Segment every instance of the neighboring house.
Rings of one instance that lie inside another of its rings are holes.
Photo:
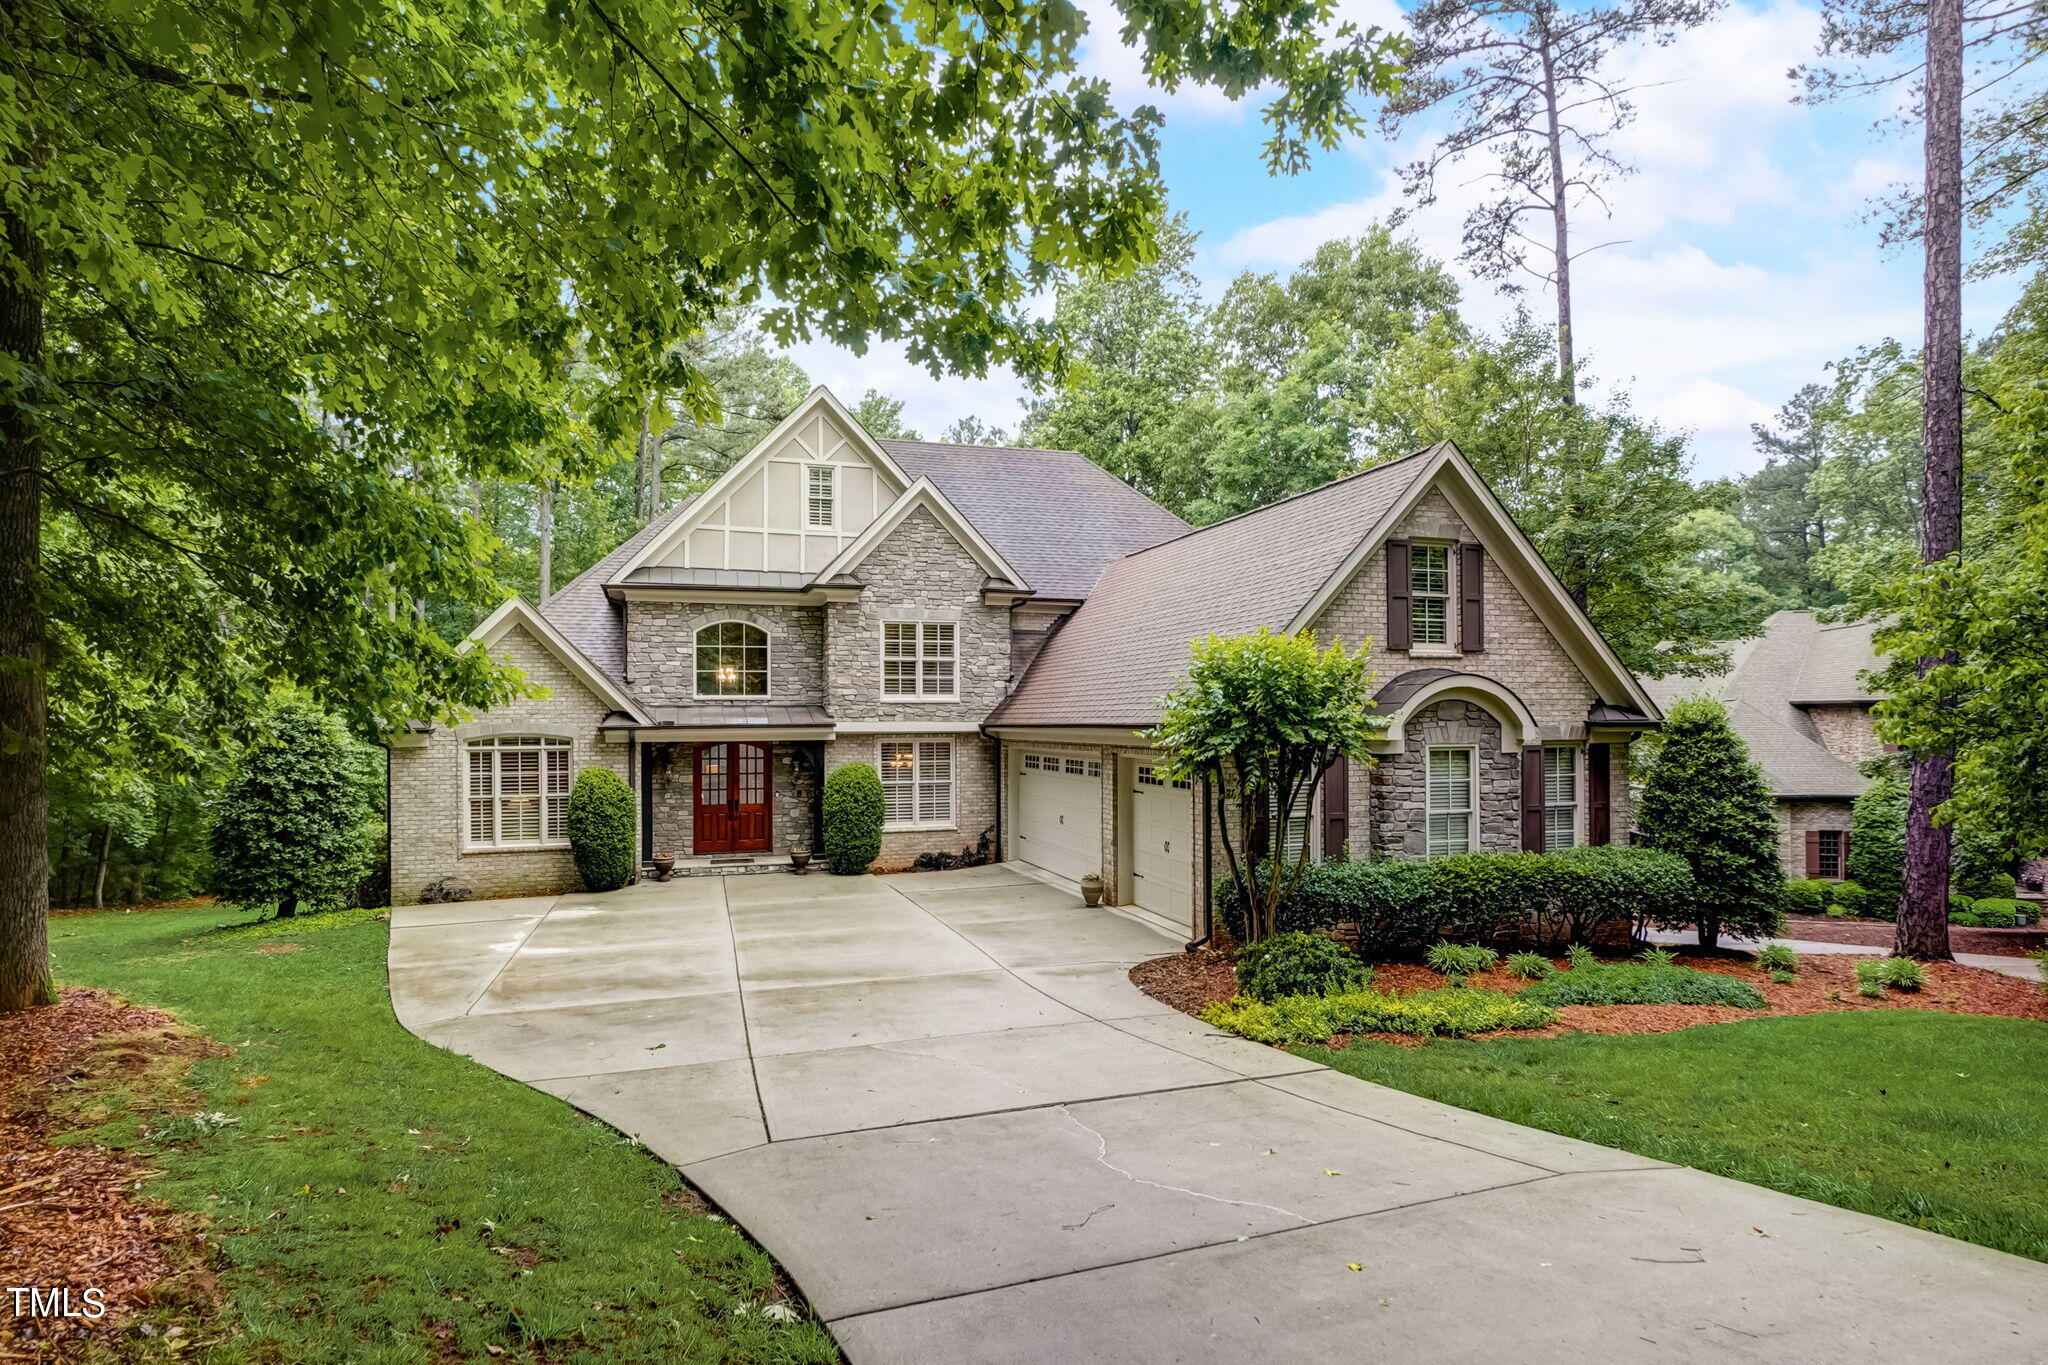
[[[1222,855],[1209,844],[1189,786],[1160,779],[1143,738],[1199,637],[1268,626],[1372,645],[1389,727],[1369,774],[1339,770],[1298,838],[1322,854],[1417,856],[1619,840],[1628,833],[1626,744],[1659,719],[1655,703],[1599,636],[1460,453],[1445,443],[1219,524],[1194,530],[1076,453],[872,440],[830,394],[820,389],[707,491],[668,511],[539,609],[508,601],[471,638],[551,690],[452,728],[415,730],[392,743],[393,895],[406,901],[443,876],[490,897],[574,886],[562,821],[574,772],[593,763],[614,767],[640,794],[641,852],[701,860],[777,860],[794,845],[816,847],[820,779],[848,761],[876,764],[886,792],[883,868],[992,837],[998,855],[1058,882],[1100,873],[1108,902],[1178,931],[1195,932]]]
[[[1861,676],[1877,666],[1872,623],[1822,624],[1811,613],[1780,611],[1767,619],[1759,636],[1733,644],[1729,670],[1711,678],[1668,678],[1648,683],[1661,706],[1698,694],[1722,700],[1776,799],[1782,863],[1788,878],[1846,879],[1853,802],[1869,784],[1859,766],[1889,750],[1876,734],[1870,709],[1878,699]]]

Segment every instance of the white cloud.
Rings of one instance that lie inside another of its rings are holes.
[[[880,344],[860,356],[828,342],[810,342],[788,348],[783,352],[805,369],[814,384],[823,385],[852,407],[870,387],[905,403],[904,421],[928,439],[936,439],[944,429],[962,417],[975,416],[1014,435],[1021,415],[1020,402],[1029,393],[1025,383],[1008,370],[995,370],[984,380],[955,375],[935,379],[925,368],[911,361],[899,344]]]

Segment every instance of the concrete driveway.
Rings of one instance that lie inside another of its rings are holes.
[[[1229,1362],[1251,1359],[1468,1361],[2012,1361],[2048,1359],[2048,1267],[1898,1225],[1511,1124],[1369,1084],[1211,1030],[1131,988],[1127,966],[1180,945],[1001,867],[884,878],[769,875],[689,879],[606,894],[398,909],[393,916],[389,973],[398,1018],[419,1035],[566,1099],[673,1161],[784,1264],[856,1362]]]

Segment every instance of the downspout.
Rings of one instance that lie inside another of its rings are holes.
[[[1214,937],[1213,888],[1213,826],[1212,793],[1210,779],[1204,775],[1201,788],[1202,826],[1201,845],[1202,853],[1200,891],[1202,937],[1184,944],[1184,951],[1191,952],[1207,946]]]
[[[1003,742],[999,736],[990,735],[993,745],[993,756],[995,783],[995,827],[994,862],[1005,861],[1004,824],[1005,805],[1004,800],[1007,783],[1007,774],[1004,765]]]

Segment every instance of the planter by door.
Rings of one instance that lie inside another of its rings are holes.
[[[695,783],[694,852],[699,855],[769,850],[771,843],[771,745],[763,743],[723,742],[699,745],[695,754]]]

